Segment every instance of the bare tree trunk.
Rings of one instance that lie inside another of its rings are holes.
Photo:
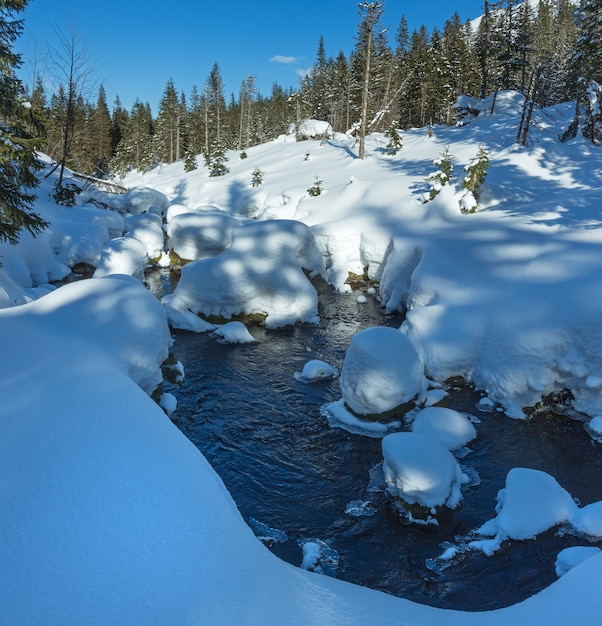
[[[366,59],[364,79],[362,94],[362,101],[360,127],[359,144],[359,159],[365,159],[365,139],[367,124],[368,101],[369,91],[370,67],[372,39],[372,32],[373,22],[371,17],[370,17],[368,37],[366,48]]]

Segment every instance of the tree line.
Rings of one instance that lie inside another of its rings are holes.
[[[368,132],[456,123],[455,101],[460,94],[483,97],[502,89],[518,89],[538,107],[571,100],[577,103],[572,135],[580,130],[596,144],[602,141],[599,99],[602,68],[602,2],[598,0],[541,0],[537,3],[511,0],[485,1],[480,19],[463,23],[456,12],[441,27],[430,32],[423,26],[411,32],[403,14],[395,28],[385,27],[383,0],[358,3],[358,25],[353,50],[328,57],[324,37],[319,37],[315,62],[296,88],[273,85],[270,95],[261,95],[252,74],[242,81],[238,93],[227,98],[219,66],[216,62],[204,83],[187,94],[178,90],[173,80],[168,78],[156,115],[138,98],[129,111],[117,99],[110,110],[102,84],[92,99],[84,88],[92,69],[77,34],[63,35],[54,56],[56,88],[49,94],[42,76],[37,76],[29,91],[17,80],[14,71],[22,60],[12,52],[12,45],[25,26],[17,17],[29,0],[2,0],[0,7],[0,43],[3,47],[3,81],[0,85],[0,129],[5,136],[11,130],[14,143],[13,157],[17,152],[17,135],[21,143],[35,139],[37,148],[52,157],[61,166],[99,177],[118,177],[133,168],[145,170],[157,164],[184,160],[187,171],[197,167],[199,155],[214,166],[227,149],[243,150],[277,137],[304,117],[328,121],[335,131],[357,135],[363,159],[363,139]],[[222,164],[211,171],[217,174],[227,171]]]
[[[67,80],[52,94],[46,94],[41,76],[31,94],[32,107],[40,113],[38,121],[45,153],[79,171],[102,177],[184,159],[188,170],[197,167],[197,154],[207,159],[227,149],[240,150],[273,139],[303,117],[329,121],[335,131],[356,133],[362,139],[366,133],[385,130],[393,126],[403,129],[431,124],[453,124],[456,120],[455,100],[461,94],[484,97],[497,89],[516,89],[526,94],[532,89],[536,104],[544,106],[577,98],[585,57],[578,62],[580,37],[586,15],[600,13],[600,2],[582,2],[579,9],[572,0],[540,0],[535,9],[534,3],[502,0],[484,3],[481,19],[463,23],[456,12],[441,27],[429,33],[424,26],[411,32],[403,14],[395,30],[383,24],[384,2],[361,2],[354,50],[327,57],[324,37],[319,39],[315,62],[296,88],[284,88],[274,83],[271,94],[261,95],[251,74],[241,83],[239,91],[226,99],[219,65],[215,63],[203,85],[186,94],[178,90],[171,77],[167,82],[155,117],[148,104],[136,99],[130,110],[125,110],[117,99],[110,112],[102,85],[94,102],[87,101]],[[589,62],[588,78],[596,80],[601,65]]]

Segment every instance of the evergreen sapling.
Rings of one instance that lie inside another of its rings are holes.
[[[403,148],[403,140],[396,127],[393,125],[383,134],[388,138],[388,142],[386,146],[386,151],[387,155],[392,156],[396,155],[398,151]]]
[[[450,181],[453,170],[453,155],[450,154],[448,147],[446,147],[439,158],[433,161],[433,165],[439,168],[438,170],[430,174],[425,181],[429,185],[429,189],[424,196],[423,203],[433,200],[445,185]]]
[[[464,193],[460,201],[460,208],[463,213],[474,213],[478,208],[479,191],[481,186],[485,179],[489,164],[490,159],[488,153],[483,146],[480,146],[477,154],[472,158],[470,164],[465,167],[466,175],[462,186]]]

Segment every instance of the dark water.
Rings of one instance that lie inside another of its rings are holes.
[[[474,407],[480,395],[472,389],[454,389],[450,395],[450,407],[479,417],[478,436],[461,464],[478,472],[480,484],[465,491],[462,505],[434,526],[407,526],[392,510],[384,493],[369,493],[370,470],[382,461],[381,441],[330,427],[319,408],[342,397],[336,380],[304,385],[293,378],[309,359],[321,359],[340,369],[350,340],[362,328],[384,324],[399,326],[400,318],[386,318],[374,300],[359,305],[353,297],[326,293],[321,296],[320,325],[273,330],[253,326],[250,330],[258,343],[248,345],[222,345],[206,334],[175,332],[174,354],[185,365],[186,377],[181,386],[168,389],[179,399],[174,422],[203,453],[222,478],[247,522],[252,518],[286,533],[289,539],[269,548],[283,559],[300,566],[303,553],[297,541],[307,538],[319,538],[340,554],[336,577],[426,604],[469,611],[499,608],[522,600],[555,581],[555,555],[565,547],[588,543],[577,537],[552,530],[530,541],[509,542],[493,557],[470,551],[461,561],[436,575],[424,563],[440,554],[442,541],[457,542],[495,515],[495,497],[511,467],[527,467],[548,472],[583,505],[602,499],[602,447],[589,438],[580,422],[559,416],[543,416],[527,421],[514,421],[499,413],[481,413]],[[371,500],[377,512],[370,517],[353,517],[345,513],[346,505],[355,500]]]

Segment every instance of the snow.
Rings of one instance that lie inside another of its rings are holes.
[[[412,423],[412,432],[422,434],[434,438],[445,446],[448,450],[452,451],[460,449],[476,437],[476,432],[474,427],[468,417],[454,410],[443,407],[427,407],[417,413]]]
[[[407,432],[387,434],[382,440],[383,462],[383,469],[388,492],[409,504],[418,504],[429,509],[435,515],[436,507],[445,506],[453,509],[457,507],[461,499],[461,486],[463,478],[459,464],[446,447],[437,440],[426,435]]]
[[[34,239],[23,233],[19,246],[0,245],[0,518],[0,595],[5,623],[101,623],[424,624],[598,624],[602,597],[602,555],[560,554],[561,578],[527,601],[483,615],[431,608],[288,565],[270,554],[245,524],[220,478],[165,414],[177,409],[173,397],[163,393],[158,406],[150,397],[162,380],[161,367],[172,343],[167,322],[178,328],[210,333],[217,327],[196,314],[231,317],[241,312],[265,314],[267,327],[318,321],[317,293],[307,275],[320,275],[341,292],[353,291],[346,282],[349,271],[379,282],[378,296],[387,312],[407,311],[402,327],[349,346],[340,380],[343,397],[321,412],[333,424],[383,439],[391,490],[431,506],[461,504],[457,461],[432,433],[389,433],[402,425],[371,422],[356,416],[386,410],[401,397],[428,399],[423,376],[433,385],[461,375],[483,392],[482,410],[500,409],[518,419],[544,396],[568,387],[574,396],[573,410],[583,414],[595,454],[600,434],[602,364],[599,283],[602,270],[599,190],[602,185],[602,152],[579,137],[563,145],[557,140],[575,112],[571,103],[535,113],[528,147],[514,145],[523,99],[518,93],[499,92],[493,113],[490,100],[470,102],[480,113],[461,127],[407,130],[399,154],[385,157],[383,135],[367,137],[367,159],[356,159],[354,140],[343,135],[297,143],[291,135],[247,150],[247,160],[230,153],[229,175],[209,178],[204,169],[185,173],[182,162],[128,175],[124,182],[132,191],[108,199],[113,210],[91,206],[85,193],[75,207],[58,207],[50,198],[56,175],[42,179],[35,208],[52,226]],[[469,547],[494,555],[505,540],[527,540],[559,525],[589,541],[599,541],[602,531],[601,500],[580,506],[552,476],[531,468],[512,468],[500,493],[494,517],[480,526]],[[218,234],[194,233],[193,253],[214,255],[185,264],[178,289],[161,305],[136,278],[161,249],[161,229],[177,232],[178,215],[220,216]],[[489,152],[490,164],[476,214],[462,214],[459,176],[483,144]],[[433,201],[420,203],[431,164],[446,146],[455,157],[454,174]],[[94,266],[101,277],[56,287],[80,261]],[[421,482],[417,469],[425,457],[435,484]],[[325,192],[316,198],[306,193],[317,174]],[[251,173],[256,166],[264,172],[262,185],[251,187]],[[316,560],[318,542],[312,538],[306,554]]]
[[[216,337],[222,343],[252,343],[256,341],[243,323],[238,321],[233,321],[216,327],[211,334]]]
[[[114,274],[121,274],[130,275],[142,280],[148,261],[148,256],[147,247],[138,239],[128,234],[126,236],[114,239],[108,242],[103,249],[95,271],[93,276],[98,278]]]
[[[243,223],[241,221],[222,212],[218,213],[186,212],[174,215],[168,212],[168,223],[167,232],[170,247],[183,259],[190,260],[196,260],[217,255],[231,245],[233,231]]]
[[[261,314],[266,316],[265,325],[270,328],[288,325],[298,322],[316,323],[318,299],[315,289],[303,270],[315,275],[322,271],[322,259],[315,245],[311,230],[302,223],[291,220],[272,220],[246,224],[235,230],[231,246],[221,254],[211,258],[195,261],[184,266],[180,280],[174,292],[164,298],[164,303],[171,309],[185,315],[189,313],[228,319],[239,314]],[[171,317],[172,324],[178,323],[175,317]]]
[[[340,384],[345,403],[358,415],[382,414],[416,398],[422,390],[424,385],[423,367],[415,348],[406,336],[397,329],[386,327],[375,327],[362,330],[354,336],[347,350],[341,371]]]
[[[323,361],[318,359],[313,359],[305,363],[301,372],[295,372],[294,376],[297,381],[304,383],[308,383],[335,378],[338,376],[338,371],[334,367]]]
[[[532,538],[557,525],[570,522],[579,508],[569,493],[559,485],[553,477],[542,471],[525,468],[514,468],[507,474],[505,487],[498,492],[496,510],[497,516],[484,524],[476,531],[479,535],[493,538],[473,541],[470,545],[472,549],[479,549],[490,555],[501,547],[502,542],[508,539],[522,540]]]
[[[558,555],[556,560],[555,569],[557,576],[562,576],[580,563],[587,559],[600,554],[601,550],[594,546],[574,546],[562,550]]]

